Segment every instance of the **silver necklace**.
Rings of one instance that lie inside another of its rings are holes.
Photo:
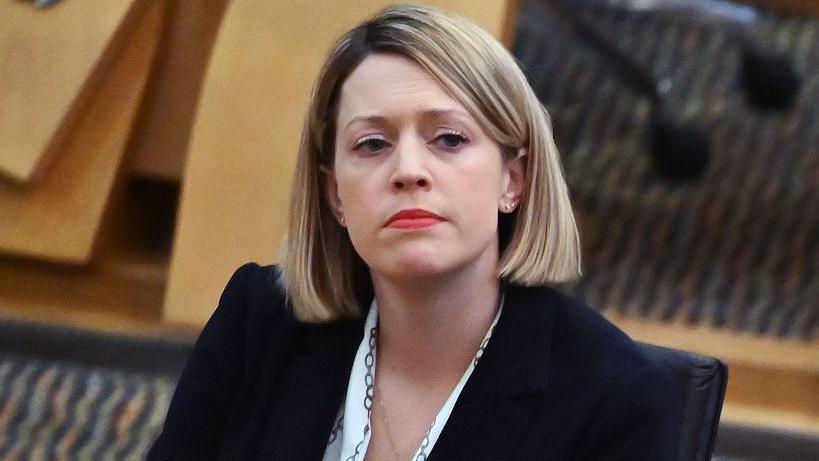
[[[364,406],[367,412],[367,422],[365,425],[361,441],[355,446],[354,453],[345,459],[345,461],[355,461],[361,453],[364,444],[371,429],[370,424],[374,394],[374,372],[375,358],[374,353],[376,344],[377,326],[370,328],[368,343],[368,351],[365,357],[365,366],[366,370],[365,379],[366,390],[365,388]]]
[[[382,399],[379,396],[378,403],[381,409],[382,417],[386,434],[396,461],[400,461],[401,457],[389,426],[386,410]],[[426,451],[429,445],[430,441],[429,437],[437,419],[437,414],[435,415],[429,426],[422,441],[417,454],[414,459],[414,461],[425,461],[427,457]]]
[[[365,427],[365,439],[370,427],[369,422],[371,418],[373,397],[375,390],[374,373],[373,375],[375,353],[378,331],[378,325],[370,329],[369,348],[364,360],[368,370],[365,376],[366,389],[365,400],[365,407],[368,413],[368,423]],[[499,300],[495,318],[479,347],[471,363],[473,369],[477,366],[493,333],[498,320],[505,296],[503,292]],[[398,451],[397,446],[390,430],[383,399],[379,396],[378,401],[381,411],[385,429],[395,461],[400,461],[401,457]],[[428,456],[427,452],[430,442],[430,434],[435,425],[440,407],[427,430],[416,455],[413,461],[425,461]],[[355,457],[359,451],[359,446],[363,446],[363,439],[356,448],[356,453],[346,461],[354,461]]]

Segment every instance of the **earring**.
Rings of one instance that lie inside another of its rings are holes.
[[[345,219],[342,215],[339,219],[342,226],[346,224]]]

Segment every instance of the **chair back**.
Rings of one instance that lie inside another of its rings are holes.
[[[677,379],[682,391],[684,402],[682,431],[676,461],[710,461],[714,445],[727,383],[728,374],[726,365],[717,359],[679,350],[643,343],[637,343],[648,357],[670,370]]]

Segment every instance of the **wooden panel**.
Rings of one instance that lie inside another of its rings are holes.
[[[228,0],[177,0],[169,2],[169,17],[161,43],[138,122],[134,130],[129,157],[129,168],[134,174],[177,181],[183,176],[188,144],[204,76],[221,19]]]
[[[207,320],[230,273],[242,263],[250,260],[274,262],[284,232],[290,182],[308,95],[322,61],[331,43],[343,32],[390,2],[345,0],[336,2],[243,0],[232,2],[227,10],[208,72],[189,151],[165,308],[168,320],[200,325]],[[450,0],[431,3],[471,17],[497,36],[501,36],[506,12],[506,1]]]
[[[736,404],[727,399],[724,403],[721,422],[741,426],[747,426],[776,431],[788,431],[808,437],[813,438],[819,437],[819,418],[814,414],[807,414],[803,412],[795,412],[762,406]]]
[[[756,425],[776,425],[803,433],[809,433],[819,437],[819,373],[780,370],[750,367],[739,364],[730,365],[728,387],[726,393],[726,421],[737,422]],[[767,410],[768,414],[762,419],[751,419],[752,409]],[[742,420],[749,417],[747,421]]]
[[[50,265],[14,259],[4,258],[0,260],[0,317],[104,331],[131,334],[158,334],[163,331],[160,325],[160,309],[165,283],[154,277],[136,278],[95,265],[79,268]]]
[[[31,181],[59,148],[65,132],[69,130],[73,120],[70,114],[81,109],[85,100],[85,91],[94,85],[94,77],[105,71],[109,61],[109,53],[117,53],[119,34],[114,34],[119,24],[123,23],[133,0],[84,0],[63,2],[51,8],[40,10],[32,7],[31,2],[11,1],[0,2],[0,114],[0,172],[19,182]]]
[[[23,188],[0,181],[0,251],[8,253],[70,263],[85,263],[90,257],[93,245],[118,169],[145,84],[160,32],[164,1],[140,1],[140,8],[128,18],[133,21],[132,35],[122,52],[112,60],[112,66],[107,74],[92,91],[88,104],[78,117],[74,129],[69,133],[49,173],[33,188]]]
[[[748,425],[781,428],[819,436],[819,341],[807,342],[781,341],[768,337],[717,329],[705,326],[692,326],[680,321],[666,323],[628,317],[609,311],[606,316],[632,337],[638,340],[719,358],[728,364],[729,370],[729,379],[722,419],[727,422]]]
[[[720,358],[725,361],[760,368],[810,372],[819,375],[819,339],[811,342],[783,341],[767,336],[756,335],[705,326],[693,326],[682,321],[666,322],[626,316],[613,311],[608,311],[605,316],[632,337],[646,342],[689,351]]]
[[[496,35],[509,50],[513,47],[517,31],[517,25],[519,18],[520,4],[520,0],[506,0],[505,13],[502,19],[502,24]]]

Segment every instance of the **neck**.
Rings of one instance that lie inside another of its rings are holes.
[[[398,374],[407,379],[444,384],[459,379],[476,352],[496,313],[499,290],[499,280],[496,273],[496,264],[472,264],[465,268],[442,276],[419,279],[394,279],[373,274],[373,283],[379,311],[378,365],[379,373]]]

